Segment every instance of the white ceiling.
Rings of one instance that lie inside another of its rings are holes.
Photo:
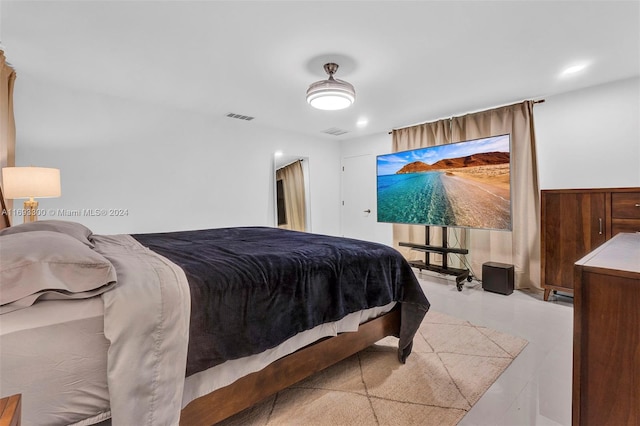
[[[220,118],[230,112],[257,117],[246,125],[264,125],[330,139],[342,140],[528,99],[536,99],[640,74],[640,1],[305,1],[58,1],[0,0],[0,36],[8,58],[21,76],[51,81],[74,88],[166,104]],[[358,95],[354,107],[340,111],[318,111],[305,104],[305,91],[311,82],[326,78],[321,65],[334,60],[341,66],[335,77],[352,82]],[[591,66],[570,78],[558,76],[565,67],[585,60]],[[321,132],[334,127],[350,132],[336,138]],[[361,129],[355,123],[365,117],[370,123]]]

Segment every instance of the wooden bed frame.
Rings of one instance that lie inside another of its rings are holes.
[[[323,339],[276,361],[259,371],[248,375],[227,386],[194,400],[182,410],[180,424],[184,426],[203,425],[211,425],[221,421],[308,377],[372,345],[386,336],[398,336],[400,328],[400,309],[397,305],[392,311],[360,325],[357,332],[342,333],[337,336]]]

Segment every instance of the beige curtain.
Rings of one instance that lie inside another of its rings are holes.
[[[300,231],[306,231],[306,226],[305,219],[306,215],[305,204],[305,194],[304,177],[302,167],[302,161],[299,160],[295,162],[277,170],[276,175],[276,180],[282,180],[284,194],[287,223],[279,226],[281,228]]]
[[[444,144],[451,142],[451,121],[447,119],[401,129],[393,130],[392,145],[392,151],[397,152]],[[429,261],[434,264],[443,264],[440,254],[426,254],[399,246],[399,242],[411,242],[420,244],[425,243],[440,246],[442,241],[442,227],[430,227],[429,241],[426,240],[426,230],[425,226],[393,224],[393,231],[394,245],[408,260],[424,260],[425,255],[429,255]],[[456,229],[450,228],[447,232],[456,234],[448,236],[450,246],[464,247],[466,239],[465,229]],[[450,255],[450,267],[461,267],[461,258]]]
[[[4,51],[0,50],[0,168],[15,166],[15,124],[13,108],[13,91],[16,75],[15,71],[6,61]],[[10,225],[10,217],[6,215],[2,215],[0,223],[0,229]],[[6,204],[2,206],[11,209],[13,205],[12,200],[6,200]],[[2,179],[0,173],[0,184]]]
[[[482,279],[482,264],[488,261],[514,264],[517,288],[540,287],[539,210],[539,190],[538,186],[533,115],[533,100],[521,103],[454,118],[393,131],[393,150],[397,151],[510,133],[511,137],[512,176],[511,180],[512,232],[480,230],[455,230],[462,234],[448,240],[459,240],[462,245],[470,250],[466,257],[475,275]],[[424,242],[424,227],[394,225],[394,244],[399,241]],[[433,238],[431,244],[437,244]]]

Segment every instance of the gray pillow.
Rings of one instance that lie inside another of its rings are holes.
[[[88,298],[102,293],[113,287],[116,282],[116,271],[112,264],[104,257],[76,239],[60,232],[44,231],[33,231],[2,236],[0,240],[0,314],[27,307],[40,300]]]
[[[42,220],[34,222],[25,223],[0,230],[0,236],[16,234],[16,233],[36,231],[49,231],[62,233],[70,236],[76,239],[92,248],[94,247],[92,236],[93,234],[91,230],[82,224],[74,222],[57,220]]]

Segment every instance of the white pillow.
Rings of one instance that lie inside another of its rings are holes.
[[[39,300],[88,298],[102,293],[113,287],[116,282],[116,272],[114,266],[103,256],[71,236],[59,232],[47,231],[33,231],[0,236],[0,314],[27,307]]]
[[[62,233],[72,237],[92,248],[94,247],[92,236],[93,234],[91,230],[82,224],[74,222],[57,220],[41,220],[39,221],[24,223],[0,230],[0,236],[8,235],[25,232],[40,231],[49,231]]]

